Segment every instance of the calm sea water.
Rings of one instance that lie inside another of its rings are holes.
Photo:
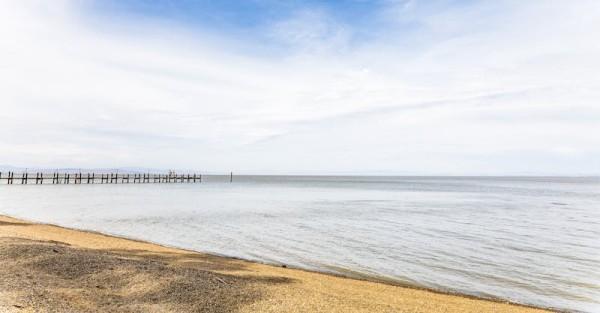
[[[0,213],[28,219],[128,236],[200,251],[353,276],[389,280],[399,283],[479,296],[499,298],[529,304],[585,312],[600,312],[600,178],[478,178],[434,177],[310,177],[238,176],[232,185],[220,177],[209,177],[201,184],[87,185],[0,185]]]

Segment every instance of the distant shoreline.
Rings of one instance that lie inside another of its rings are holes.
[[[138,240],[122,238],[89,231],[76,230],[53,225],[32,223],[6,216],[0,215],[0,276],[4,277],[0,284],[0,309],[10,312],[49,310],[66,311],[73,308],[82,311],[108,310],[117,311],[146,310],[183,312],[202,310],[213,312],[294,312],[321,311],[372,312],[406,311],[413,312],[547,312],[546,310],[523,305],[460,295],[448,294],[422,289],[347,278],[322,273],[286,268],[173,248]]]

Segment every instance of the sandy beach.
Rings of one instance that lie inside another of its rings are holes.
[[[330,275],[256,263],[161,246],[150,243],[50,225],[32,223],[0,215],[0,312],[547,312],[539,309],[507,303],[439,293],[430,291],[339,277]]]

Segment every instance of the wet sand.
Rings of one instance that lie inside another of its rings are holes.
[[[345,278],[324,274],[274,266],[166,247],[150,243],[50,225],[32,223],[0,215],[0,312],[262,312],[534,312],[548,312],[544,310],[496,301],[478,299],[386,284]]]

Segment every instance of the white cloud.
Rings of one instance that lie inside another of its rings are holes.
[[[337,20],[325,11],[305,10],[286,20],[275,22],[269,30],[270,38],[291,49],[284,54],[262,55],[248,52],[253,44],[251,39],[236,45],[233,39],[149,19],[125,22],[90,16],[74,1],[5,1],[0,4],[0,114],[0,163],[30,166],[132,166],[196,168],[213,171],[315,173],[319,172],[449,174],[600,174],[600,77],[600,45],[595,39],[600,25],[598,1],[558,2],[498,2],[451,8],[425,7],[417,1],[392,5],[380,15],[385,28],[372,31],[377,35],[358,44],[352,42],[353,26]]]

